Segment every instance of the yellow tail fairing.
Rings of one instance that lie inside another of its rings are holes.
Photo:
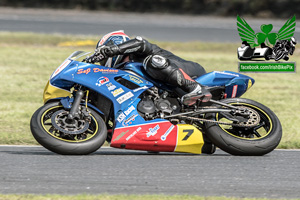
[[[60,88],[54,87],[56,86],[51,85],[50,81],[48,81],[45,87],[43,95],[43,100],[45,104],[48,100],[61,97],[66,97],[71,95],[70,91],[65,90]]]
[[[178,129],[177,140],[177,144],[175,150],[175,152],[183,152],[188,153],[201,154],[202,152],[202,148],[204,144],[203,136],[201,131],[198,130],[198,129],[191,125],[185,124],[179,124],[177,125]]]

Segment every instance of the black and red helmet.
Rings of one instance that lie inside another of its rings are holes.
[[[98,48],[104,45],[107,46],[114,45],[118,45],[126,41],[130,40],[129,36],[125,34],[123,30],[121,30],[117,31],[111,32],[103,36],[98,42],[96,48]],[[101,64],[107,67],[113,67],[120,63],[123,59],[123,55],[117,55],[113,57],[110,57],[102,61]]]

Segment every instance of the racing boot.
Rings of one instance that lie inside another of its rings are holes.
[[[212,97],[211,93],[204,87],[198,83],[194,81],[186,80],[186,84],[184,87],[189,90],[190,90],[190,92],[182,96],[181,101],[184,105],[189,106],[190,106],[194,105],[197,101],[199,99],[203,102],[208,102]]]

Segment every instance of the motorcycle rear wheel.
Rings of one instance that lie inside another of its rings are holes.
[[[247,99],[237,98],[230,99],[225,99],[221,102],[236,106],[240,106],[247,107],[256,111],[260,116],[260,122],[255,126],[250,128],[238,127],[229,125],[225,125],[209,123],[205,123],[207,137],[218,147],[224,151],[233,155],[248,156],[259,156],[264,155],[270,152],[275,149],[278,145],[281,139],[282,135],[282,128],[279,120],[275,114],[271,110],[265,106],[255,101]],[[209,114],[205,118],[219,121],[228,120],[220,114]]]
[[[35,139],[43,146],[49,150],[56,153],[64,155],[84,155],[89,154],[95,151],[101,147],[104,143],[106,139],[107,135],[107,129],[105,123],[101,117],[93,110],[89,108],[91,118],[91,122],[88,125],[88,129],[85,125],[78,128],[78,129],[83,128],[82,133],[74,134],[66,134],[59,130],[53,125],[53,121],[51,121],[51,117],[56,113],[69,112],[64,110],[63,106],[58,102],[52,102],[46,104],[37,110],[33,115],[30,123],[31,131]]]

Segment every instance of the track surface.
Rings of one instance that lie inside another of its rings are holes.
[[[185,194],[207,196],[263,197],[280,198],[300,198],[300,161],[299,157],[300,151],[294,151],[276,150],[266,156],[258,157],[246,157],[232,156],[219,150],[213,155],[197,155],[166,153],[161,153],[157,155],[148,154],[148,152],[123,150],[110,148],[103,148],[88,156],[63,156],[52,153],[42,147],[0,146],[0,181],[0,193],[5,194],[11,193],[58,194],[76,194],[81,193],[98,194],[102,193],[117,194]]]
[[[82,34],[97,35],[102,35],[112,31],[123,29],[129,36],[139,35],[150,39],[162,41],[195,41],[222,42],[241,42],[237,31],[236,18],[225,18],[209,16],[190,16],[174,15],[152,14],[118,13],[114,13],[99,11],[85,11],[63,10],[33,9],[22,9],[0,8],[0,31],[20,31],[44,33]],[[254,30],[256,32],[261,32],[260,27],[263,24],[273,24],[274,27],[272,32],[277,32],[288,19],[279,20],[263,19],[253,19],[245,17],[246,20]],[[300,39],[300,31],[297,27],[294,37]]]

